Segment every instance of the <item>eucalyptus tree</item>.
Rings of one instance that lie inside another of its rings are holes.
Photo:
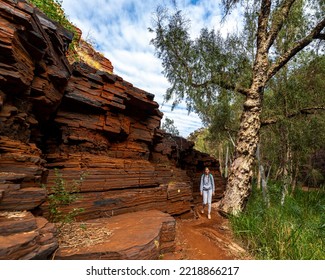
[[[325,150],[325,97],[324,93],[325,83],[325,56],[319,56],[312,52],[304,52],[301,57],[296,63],[296,67],[290,70],[289,75],[287,70],[282,72],[270,84],[268,88],[269,94],[265,96],[265,109],[263,112],[262,125],[263,129],[261,135],[262,142],[265,147],[264,157],[275,164],[275,173],[276,177],[281,176],[285,187],[290,185],[294,189],[298,179],[303,182],[309,177],[308,175],[316,174],[318,171],[313,168],[313,164],[310,162],[312,155],[321,150]]]
[[[270,129],[278,131],[275,135],[280,145],[274,147],[276,152],[279,157],[277,168],[277,175],[281,175],[283,189],[282,204],[290,186],[294,189],[296,184],[299,171],[299,163],[302,158],[302,150],[305,157],[310,154],[306,151],[310,151],[306,142],[299,135],[302,130],[306,136],[310,131],[305,118],[301,118],[301,114],[295,112],[305,112],[307,107],[309,112],[309,116],[312,110],[314,114],[324,109],[325,103],[324,98],[314,98],[318,95],[317,91],[322,87],[310,76],[308,72],[316,72],[324,77],[324,71],[318,71],[321,69],[312,69],[324,63],[319,63],[323,56],[316,53],[320,46],[315,46],[312,48],[306,48],[295,55],[295,58],[288,64],[282,67],[269,83],[264,94],[264,103],[262,115],[262,126],[270,123],[277,127]],[[285,53],[291,48],[291,42],[295,41],[297,36],[303,36],[304,30],[307,23],[306,5],[304,1],[297,1],[292,7],[287,20],[285,27],[281,29],[273,45],[272,50],[275,53]],[[264,142],[268,142],[268,131],[263,131],[264,138]],[[309,88],[303,85],[313,82],[314,86]],[[266,149],[265,154],[270,154],[270,149]],[[273,143],[269,143],[266,147],[270,148]]]
[[[174,136],[179,136],[179,131],[175,125],[174,122],[175,121],[171,119],[170,120],[167,116],[162,124],[162,128],[165,132],[169,133]]]
[[[220,32],[203,28],[198,38],[192,40],[189,33],[190,21],[186,19],[180,10],[172,14],[159,7],[154,25],[150,30],[156,34],[152,42],[156,49],[157,56],[161,59],[165,74],[171,85],[166,94],[166,100],[174,99],[174,105],[185,99],[188,109],[197,111],[204,118],[212,115],[205,112],[212,109],[208,104],[218,104],[218,94],[225,92],[231,95],[235,93],[242,95],[243,103],[236,143],[235,158],[231,166],[225,193],[220,204],[220,211],[227,214],[237,214],[243,210],[251,191],[252,168],[259,139],[259,133],[261,125],[261,114],[263,106],[264,92],[270,80],[298,53],[316,40],[325,39],[324,29],[325,25],[325,5],[323,0],[225,0],[221,0],[227,16],[238,4],[245,8],[245,26],[243,34],[229,34],[225,39],[221,36]],[[281,52],[276,52],[274,46],[281,32],[291,25],[292,21],[296,19],[295,15],[297,5],[303,5],[306,12],[301,20],[299,28],[292,31],[292,40],[288,40],[286,49]]]

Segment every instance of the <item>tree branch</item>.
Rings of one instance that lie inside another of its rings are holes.
[[[172,49],[177,58],[181,63],[185,69],[187,73],[188,77],[188,80],[191,86],[194,88],[206,87],[210,85],[216,85],[224,89],[228,90],[235,91],[246,96],[249,94],[249,89],[241,87],[237,85],[234,85],[225,81],[224,79],[219,79],[215,77],[213,77],[209,80],[206,81],[202,83],[197,83],[193,82],[193,74],[192,70],[185,60],[183,60],[181,55],[178,52],[177,47],[176,49]],[[183,82],[184,82],[184,79],[180,78]]]
[[[268,35],[267,41],[266,44],[268,50],[272,45],[283,25],[284,21],[287,17],[290,11],[291,7],[296,0],[286,0],[279,9],[279,11],[275,13],[274,18]]]
[[[266,38],[268,22],[271,9],[271,0],[262,0],[261,5],[260,13],[258,17],[258,21],[257,38],[257,49],[259,49],[262,43],[265,42]]]
[[[309,44],[315,39],[319,36],[322,35],[321,32],[324,28],[325,26],[325,18],[323,18],[316,26],[306,37],[299,41],[290,49],[279,58],[269,69],[267,76],[266,82],[272,78],[291,58]]]
[[[325,106],[317,106],[315,107],[310,107],[304,108],[292,113],[287,115],[286,118],[288,118],[288,119],[296,117],[300,115],[305,115],[316,114],[317,111],[325,110]],[[261,123],[261,126],[265,126],[277,123],[281,118],[277,117],[276,117],[265,120],[264,119]]]
[[[217,80],[213,78],[212,79],[200,84],[194,83],[192,80],[191,85],[191,86],[195,88],[204,87],[206,87],[213,84],[218,86],[221,88],[228,90],[235,91],[245,96],[247,96],[249,93],[249,89],[241,87],[242,86],[234,85],[232,84],[227,82],[222,79],[218,80],[220,81],[215,81]]]
[[[234,85],[225,81],[223,80],[225,79],[219,79],[215,77],[213,77],[209,80],[206,81],[202,83],[197,83],[193,82],[193,74],[192,70],[185,60],[182,57],[179,53],[177,48],[174,48],[174,46],[170,46],[177,59],[181,64],[184,68],[187,73],[189,84],[191,86],[194,88],[206,87],[210,85],[216,85],[224,89],[228,90],[235,91],[245,96],[249,95],[249,89],[245,88],[242,87],[238,85]],[[178,78],[184,83],[186,83],[186,81],[181,77]]]

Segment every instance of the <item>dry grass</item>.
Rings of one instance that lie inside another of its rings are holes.
[[[95,223],[89,223],[83,222],[85,223],[72,223],[63,225],[60,229],[59,236],[58,236],[61,249],[62,248],[70,248],[83,247],[87,247],[102,243],[110,236],[112,235],[112,231],[106,228],[107,226]]]

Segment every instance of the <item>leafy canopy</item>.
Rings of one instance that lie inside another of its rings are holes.
[[[282,66],[294,56],[292,50],[298,50],[297,43],[302,49],[312,37],[311,33],[316,24],[324,18],[324,0],[304,0],[260,1],[254,0],[240,1],[222,0],[225,16],[229,15],[236,6],[240,5],[243,12],[243,31],[237,34],[229,34],[224,38],[218,30],[203,28],[196,39],[192,39],[190,35],[190,21],[179,10],[172,13],[164,7],[158,7],[152,28],[148,29],[156,35],[151,42],[155,47],[157,57],[162,60],[163,72],[171,85],[165,96],[166,101],[173,100],[173,107],[185,100],[188,110],[198,112],[206,126],[212,124],[221,117],[227,117],[226,122],[230,122],[232,107],[241,102],[242,98],[237,93],[248,95],[254,71],[254,63],[259,41],[257,37],[258,29],[258,18],[263,9],[261,5],[270,5],[270,14],[268,18],[264,36],[268,36],[268,53],[269,69],[266,81],[272,79]],[[218,111],[223,111],[220,116]]]
[[[221,84],[224,88],[234,89],[233,84],[241,84],[245,85],[246,78],[240,74],[249,68],[249,61],[242,43],[237,36],[231,35],[224,39],[218,31],[203,28],[198,38],[194,40],[190,39],[189,28],[189,21],[183,16],[181,11],[177,11],[175,14],[171,14],[165,9],[160,6],[157,10],[157,19],[155,23],[155,29],[148,29],[156,33],[156,37],[150,42],[155,46],[157,55],[162,61],[164,73],[171,85],[165,96],[166,100],[174,99],[173,108],[185,98],[187,107],[189,111],[195,111],[199,113],[207,109],[205,105],[217,102],[215,93],[221,88]]]
[[[169,133],[174,136],[179,136],[179,131],[175,125],[174,124],[174,120],[170,119],[167,117],[166,116],[165,120],[162,125],[162,129],[166,132]]]

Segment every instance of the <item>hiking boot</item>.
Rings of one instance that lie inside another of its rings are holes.
[[[208,219],[211,219],[211,215],[209,213],[208,215]]]

